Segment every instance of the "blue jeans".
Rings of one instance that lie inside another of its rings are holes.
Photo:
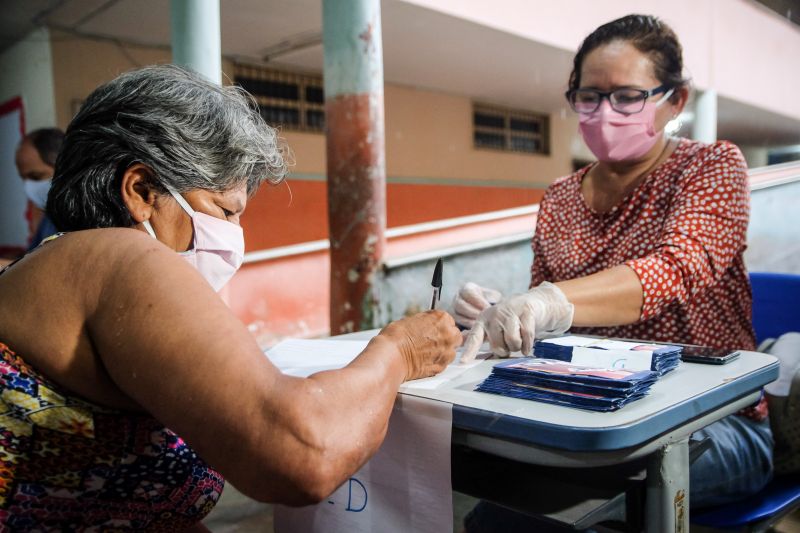
[[[690,471],[690,505],[694,508],[723,504],[743,499],[761,490],[772,478],[772,437],[768,420],[759,423],[737,415],[730,415],[693,434],[694,439],[710,438],[712,444],[692,465]],[[466,533],[488,533],[493,531],[508,533],[538,531],[542,532],[559,531],[563,529],[482,500],[464,519]]]
[[[772,453],[773,441],[768,419],[760,423],[737,415],[731,415],[693,434],[693,438],[698,439],[709,437],[712,443],[709,449],[695,461],[690,470],[690,505],[697,508],[724,504],[743,499],[761,490],[772,479]]]

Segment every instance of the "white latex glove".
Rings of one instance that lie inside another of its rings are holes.
[[[459,290],[453,301],[453,314],[456,324],[469,328],[473,328],[478,317],[483,310],[498,302],[502,299],[502,293],[496,290],[479,286],[478,284],[471,282],[466,282]]]
[[[530,355],[535,338],[540,338],[562,334],[571,326],[575,308],[567,299],[563,292],[555,284],[544,282],[525,293],[508,298],[493,306],[484,309],[476,320],[475,325],[466,337],[461,361],[466,364],[474,359],[484,341],[488,337],[492,352],[499,357],[508,357],[511,352],[521,351],[523,355]]]

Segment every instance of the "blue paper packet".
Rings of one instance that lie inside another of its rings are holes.
[[[658,373],[650,370],[635,371],[627,369],[611,369],[577,365],[559,360],[546,359],[534,357],[504,361],[494,366],[490,375],[476,387],[477,391],[517,398],[533,400],[558,405],[598,411],[614,411],[633,401],[640,399],[648,393],[651,386],[658,378]]]

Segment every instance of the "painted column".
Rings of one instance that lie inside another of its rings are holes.
[[[385,244],[386,208],[382,42],[380,0],[323,0],[324,87],[325,91],[328,203],[331,269],[331,306],[330,311],[331,335],[377,327],[378,279]]]
[[[215,83],[221,84],[221,69],[220,5],[219,0],[171,0],[171,32],[172,60],[175,64],[190,68],[203,75]]]
[[[711,144],[717,140],[717,92],[712,89],[708,89],[697,93],[695,105],[695,115],[692,130],[692,135],[694,139]]]

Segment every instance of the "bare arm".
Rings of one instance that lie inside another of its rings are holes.
[[[573,326],[614,326],[636,323],[640,318],[643,301],[643,290],[641,282],[635,272],[625,265],[620,265],[585,277],[554,283],[563,291],[567,298],[575,307]]]
[[[684,303],[694,295],[720,280],[744,246],[749,210],[749,197],[745,162],[737,148],[729,143],[718,143],[707,148],[703,161],[698,163],[696,171],[683,181],[663,228],[660,240],[650,254],[586,277],[555,283],[575,306],[574,326],[610,326],[630,324],[656,315],[675,301]]]
[[[643,289],[639,279],[635,272],[626,266],[621,265],[584,277],[554,283],[574,306],[573,326],[613,326],[633,323],[639,320],[643,301]],[[547,192],[541,203],[535,232],[532,242],[534,257],[531,272],[531,288],[545,281],[552,279],[553,275],[547,264],[547,255],[541,241],[549,236],[542,232],[542,227],[552,227],[549,197]]]
[[[323,499],[371,456],[382,442],[398,387],[405,378],[436,374],[453,358],[460,336],[445,313],[429,313],[386,328],[351,365],[341,370],[318,373],[307,380],[284,376],[265,357],[250,334],[199,275],[179,257],[145,235],[128,232],[106,248],[107,265],[99,273],[101,289],[87,303],[87,328],[107,371],[119,388],[187,441],[207,461],[247,494],[261,500],[298,504]]]

